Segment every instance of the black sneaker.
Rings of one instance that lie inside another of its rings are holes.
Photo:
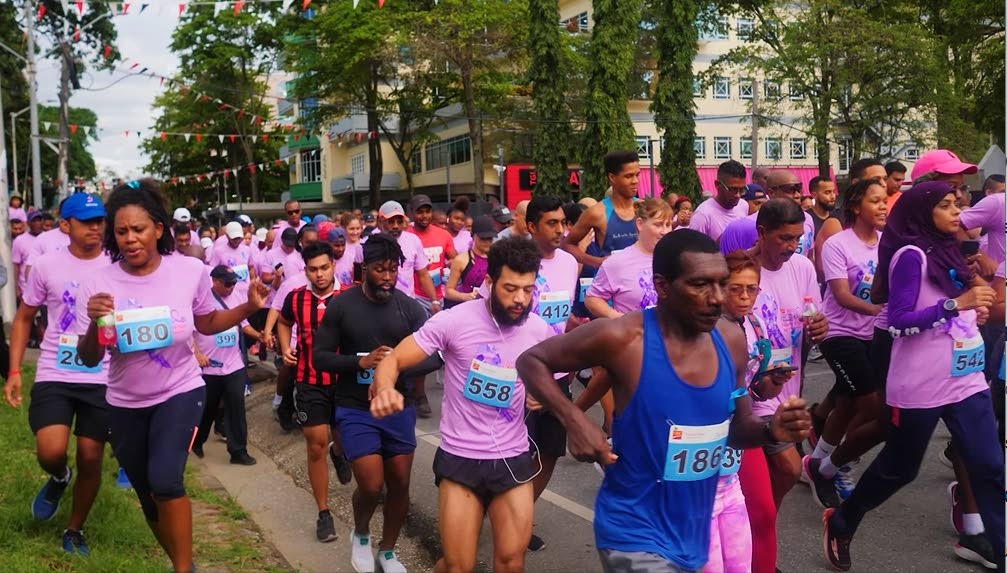
[[[191,453],[195,454],[200,459],[204,458],[204,453],[202,444],[193,444],[191,449]]]
[[[424,395],[417,398],[414,403],[417,416],[421,418],[430,418],[432,415],[432,411],[427,397]]]
[[[994,552],[990,543],[985,534],[970,535],[966,534],[961,534],[953,550],[957,556],[968,561],[980,564],[988,569],[997,569]]]
[[[830,521],[837,509],[829,508],[823,514],[823,547],[826,558],[831,568],[838,571],[848,571],[851,567],[851,561],[849,549],[851,537],[845,536],[841,536],[833,534]]]
[[[65,552],[71,554],[78,554],[84,556],[89,556],[89,548],[87,544],[82,531],[65,529],[62,538],[62,547]]]
[[[808,477],[809,484],[812,490],[813,496],[817,503],[824,508],[835,508],[839,506],[841,502],[838,494],[836,490],[834,480],[823,477],[819,470],[821,460],[812,458],[805,455],[802,461],[803,468]]]
[[[256,465],[257,460],[249,455],[246,451],[242,451],[237,453],[230,456],[230,463],[238,465],[251,466]]]
[[[293,420],[293,413],[288,409],[280,407],[277,411],[278,421],[281,428],[284,433],[288,433],[296,429],[297,427]]]
[[[537,552],[546,549],[546,544],[543,539],[536,535],[532,534],[527,548],[529,552],[530,551]]]
[[[329,455],[337,475],[338,481],[343,485],[349,484],[352,478],[352,470],[351,465],[343,453],[337,454],[334,450],[334,443],[329,443]]]
[[[337,535],[335,531],[333,519],[330,510],[325,510],[320,512],[319,512],[317,521],[316,522],[316,535],[318,540],[322,542],[330,542],[337,539]]]

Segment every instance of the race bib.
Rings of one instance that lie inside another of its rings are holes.
[[[963,340],[953,340],[953,350],[951,366],[951,377],[958,377],[977,372],[982,372],[985,367],[985,351],[983,338],[979,335]]]
[[[793,351],[792,347],[788,347],[779,349],[772,349],[770,356],[769,370],[770,369],[781,366],[793,366],[793,361],[792,359]]]
[[[736,474],[740,468],[741,461],[743,450],[725,446],[723,451],[722,462],[719,475],[723,477]]]
[[[539,306],[538,313],[540,317],[544,319],[546,323],[553,325],[566,322],[570,314],[571,307],[569,293],[568,291],[558,291],[554,292],[539,293]]]
[[[664,475],[665,481],[697,481],[712,477],[720,473],[729,430],[730,419],[719,424],[706,426],[692,426],[672,425],[669,430],[668,447]]]
[[[796,251],[797,254],[804,254],[810,252],[813,243],[812,238],[812,232],[805,232],[801,237],[798,243]]]
[[[436,269],[429,272],[434,288],[440,287],[443,283],[444,279],[440,269]]]
[[[363,370],[358,370],[356,380],[358,384],[366,385],[370,385],[372,383],[374,374],[374,368]],[[364,352],[362,353],[357,353],[357,358],[365,357],[369,355],[369,353]]]
[[[214,337],[214,343],[217,348],[228,348],[236,346],[238,338],[238,333],[237,328],[231,328],[231,329],[218,333]]]
[[[870,301],[872,283],[874,276],[868,273],[863,276],[855,289],[853,294],[863,301]]]
[[[84,364],[77,353],[77,349],[78,335],[60,334],[58,340],[56,367],[57,369],[71,372],[94,373],[99,373],[102,369],[101,363],[93,367],[89,367]]]
[[[593,277],[588,277],[586,278],[580,278],[579,281],[579,294],[578,292],[579,299],[582,303],[586,298],[586,294],[593,281]]]
[[[163,348],[171,345],[173,341],[172,323],[169,306],[158,306],[160,307],[141,308],[115,312],[115,325],[117,337],[117,344],[119,351],[125,353]]]
[[[474,359],[466,378],[463,393],[464,397],[472,401],[492,407],[503,408],[509,408],[512,399],[517,378],[516,369],[490,365]]]
[[[1007,351],[1001,357],[1001,359],[998,374],[999,379],[1003,380],[1007,379]]]
[[[235,265],[231,268],[237,276],[239,282],[244,282],[249,280],[249,268],[247,264],[242,264],[240,265]]]

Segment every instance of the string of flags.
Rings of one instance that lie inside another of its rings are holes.
[[[250,173],[254,173],[265,170],[270,167],[282,167],[289,164],[294,159],[293,155],[288,157],[277,159],[270,162],[250,163],[230,168],[183,176],[171,176],[164,179],[165,185],[178,186],[194,182],[199,183],[211,180],[216,177],[221,176],[226,180],[232,177],[237,177],[239,173],[246,170]]]
[[[231,11],[236,15],[240,13],[246,4],[250,1],[261,3],[281,3],[283,12],[290,10],[296,0],[235,0],[233,1],[197,1],[166,3],[135,3],[124,1],[115,1],[107,3],[112,16],[140,15],[144,13],[153,5],[158,15],[162,14],[165,10],[173,6],[175,17],[181,17],[189,6],[214,5],[214,16],[225,11]],[[87,9],[85,2],[79,0],[74,3],[79,18],[83,17]],[[36,15],[36,20],[41,20],[46,14],[45,4],[39,3]],[[63,14],[70,14],[69,0],[61,0]],[[313,0],[300,0],[301,11],[307,11]],[[383,8],[386,0],[375,0],[378,8]],[[351,0],[354,10],[358,7],[360,0]],[[439,0],[435,0],[435,4],[439,4]]]

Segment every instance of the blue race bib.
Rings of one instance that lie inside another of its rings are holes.
[[[373,368],[369,369],[363,370],[358,370],[356,378],[356,383],[364,385],[369,385],[373,382],[374,370]],[[367,356],[370,354],[365,352],[366,353],[357,353],[358,358]]]
[[[231,328],[231,329],[218,333],[214,337],[214,343],[217,348],[228,348],[236,346],[238,338],[238,333],[237,328]]]
[[[1001,360],[998,373],[998,376],[1001,381],[1007,379],[1007,351],[1001,356]]]
[[[668,447],[663,479],[669,481],[700,481],[720,474],[731,420],[726,420],[719,424],[704,426],[692,426],[672,425],[669,430]]]
[[[589,277],[585,278],[579,278],[579,285],[578,300],[582,302],[586,299],[586,294],[593,281],[593,277]]]
[[[743,450],[725,446],[723,451],[722,462],[720,473],[722,477],[736,474],[740,469]]]
[[[874,276],[871,274],[865,274],[860,281],[854,290],[853,294],[860,299],[866,301],[870,301],[871,291]]]
[[[985,367],[985,352],[984,343],[982,337],[978,335],[965,340],[954,340],[951,367],[951,377],[958,377],[977,372],[982,372]]]
[[[249,280],[249,268],[247,264],[242,264],[233,266],[232,269],[238,277],[238,282],[244,282]]]
[[[173,343],[173,336],[171,315],[169,306],[158,306],[160,307],[141,308],[122,311],[117,311],[115,315],[116,323],[117,345],[120,352],[125,353],[163,348],[169,346]]]
[[[72,372],[91,373],[99,373],[102,369],[102,364],[100,363],[94,367],[89,367],[84,364],[77,353],[77,348],[78,336],[66,334],[59,335],[57,352],[56,369]]]
[[[512,399],[517,378],[517,373],[515,369],[490,365],[474,359],[465,382],[463,396],[472,401],[489,406],[499,408],[509,408]]]
[[[538,315],[545,320],[546,323],[552,325],[565,323],[570,314],[571,308],[570,298],[568,291],[550,292],[540,293],[539,300]]]

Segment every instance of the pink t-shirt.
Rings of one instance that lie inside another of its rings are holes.
[[[204,335],[194,330],[194,334],[197,346],[211,361],[221,363],[222,367],[212,365],[202,369],[203,374],[219,376],[230,374],[244,368],[244,364],[240,350],[240,329],[249,324],[246,320],[239,325],[215,335]],[[226,297],[222,297],[223,305],[216,298],[211,291],[210,299],[215,309],[235,308],[248,300],[238,295],[237,287]]]
[[[870,302],[870,295],[878,260],[878,243],[881,233],[877,231],[877,241],[872,245],[865,244],[852,229],[846,229],[827,239],[822,248],[822,265],[826,282],[834,280],[843,280],[848,282],[850,293],[864,301]],[[826,339],[845,336],[871,341],[876,317],[872,315],[864,315],[843,307],[835,298],[830,285],[826,290],[822,311],[828,320],[829,330]]]
[[[1007,278],[1007,263],[1001,261],[998,266],[995,272],[995,277],[1005,279],[1003,278]]]
[[[689,228],[707,235],[716,241],[720,237],[727,225],[734,221],[748,216],[748,203],[744,200],[740,200],[736,206],[730,209],[725,209],[714,197],[701,203],[695,210],[690,221]]]
[[[463,228],[452,238],[456,253],[467,252],[471,247],[473,240],[471,233],[466,229]]]
[[[596,297],[612,303],[614,309],[623,314],[656,306],[657,297],[653,284],[653,255],[644,252],[637,243],[629,247],[617,252],[605,259],[587,292],[587,296]]]
[[[13,264],[20,265],[19,270],[19,276],[17,278],[19,288],[23,291],[25,287],[26,271],[32,246],[38,237],[26,232],[14,239],[11,251],[11,259]]]
[[[35,259],[46,253],[61,249],[68,247],[70,243],[70,239],[68,234],[64,233],[58,227],[39,234],[35,241],[31,245],[29,250],[28,261],[29,266],[33,265]]]
[[[771,366],[783,363],[797,368],[780,393],[776,398],[761,402],[753,402],[753,412],[761,416],[773,414],[779,405],[791,395],[799,396],[803,325],[801,317],[803,310],[805,296],[810,296],[817,307],[821,308],[821,299],[814,264],[805,257],[793,256],[778,270],[772,271],[762,267],[760,282],[761,291],[753,310],[766,326],[766,337],[770,340],[772,349]]]
[[[409,232],[402,232],[397,241],[402,251],[405,260],[399,268],[396,286],[411,298],[416,298],[416,292],[420,292],[415,287],[415,271],[428,267],[428,260],[419,237]]]
[[[36,377],[36,382],[52,382],[106,384],[108,379],[108,366],[109,358],[107,354],[101,365],[95,368],[88,368],[78,361],[76,350],[77,336],[85,333],[87,328],[78,323],[78,309],[85,308],[88,300],[80,297],[81,280],[100,272],[111,264],[109,257],[103,254],[91,260],[78,259],[66,249],[44,255],[38,258],[23,291],[24,304],[35,307],[45,306],[48,310],[48,323],[40,348]]]
[[[250,267],[254,265],[251,248],[243,243],[239,244],[237,248],[233,248],[226,242],[225,244],[214,249],[209,259],[208,265],[211,269],[219,265],[225,265],[231,268],[238,276],[238,282],[235,289],[241,298],[247,297],[250,280]]]
[[[287,295],[294,290],[303,286],[307,286],[308,282],[307,278],[304,272],[300,272],[287,278],[276,292],[276,295],[273,300],[270,307],[278,312],[282,310],[283,305]]]
[[[557,249],[551,259],[542,258],[532,295],[532,307],[531,312],[540,316],[548,323],[555,334],[565,333],[565,326],[575,299],[579,281],[579,270],[577,260],[567,252]],[[490,299],[490,290],[485,280],[478,289],[479,296],[483,299]]]
[[[440,447],[448,453],[471,459],[500,459],[514,457],[529,450],[529,441],[524,419],[525,389],[515,370],[516,358],[527,349],[553,335],[552,329],[537,315],[530,314],[523,325],[498,327],[491,315],[486,300],[479,299],[460,304],[447,311],[434,314],[413,337],[419,347],[428,355],[440,352],[445,362],[444,389],[440,424],[442,439]],[[507,387],[507,399],[503,399],[502,387]]]
[[[420,231],[414,227],[410,227],[405,231],[419,237],[426,258],[429,263],[427,267],[435,288],[437,300],[443,300],[443,292],[444,288],[443,271],[449,261],[446,254],[455,249],[451,235],[445,230],[430,224],[425,231]],[[416,281],[414,292],[416,297],[426,298]]]
[[[334,260],[335,268],[335,278],[340,287],[336,288],[348,288],[353,285],[353,267],[355,262],[354,258],[354,254],[347,250],[341,258]]]
[[[346,255],[350,256],[354,262],[359,263],[363,263],[363,241],[359,241],[355,243],[346,242]]]
[[[274,239],[272,247],[275,249],[280,247],[282,240],[281,236],[283,231],[288,228],[292,228],[296,231],[299,231],[305,224],[302,220],[298,220],[298,224],[295,226],[291,226],[285,219],[276,225],[274,233]]]
[[[999,263],[1005,261],[1005,234],[1004,230],[1005,218],[1005,200],[1007,200],[1007,193],[998,193],[985,197],[969,209],[962,212],[960,216],[961,225],[967,229],[982,228],[987,234],[988,240],[987,253],[993,260]]]
[[[208,315],[216,309],[210,289],[211,281],[199,259],[178,255],[162,256],[158,269],[143,277],[129,274],[122,269],[120,264],[113,264],[85,278],[78,298],[85,302],[96,293],[109,293],[114,297],[118,348],[111,349],[107,401],[112,407],[141,408],[159,404],[172,397],[203,385],[202,374],[192,350],[193,317]],[[86,304],[78,304],[78,322],[82,325],[90,325]],[[167,346],[123,352],[118,350],[130,344],[157,346],[168,341]]]
[[[803,226],[803,233],[798,242],[796,253],[809,257],[808,253],[813,252],[815,232],[814,219],[808,212],[804,212],[804,216],[805,220]],[[757,221],[758,212],[748,215],[748,218],[754,221]]]
[[[277,264],[282,264],[284,267],[284,273],[282,282],[287,282],[293,275],[303,275],[305,268],[304,262],[300,252],[296,250],[292,250],[289,254],[283,251],[282,247],[271,249],[264,258],[269,266],[274,269]]]

